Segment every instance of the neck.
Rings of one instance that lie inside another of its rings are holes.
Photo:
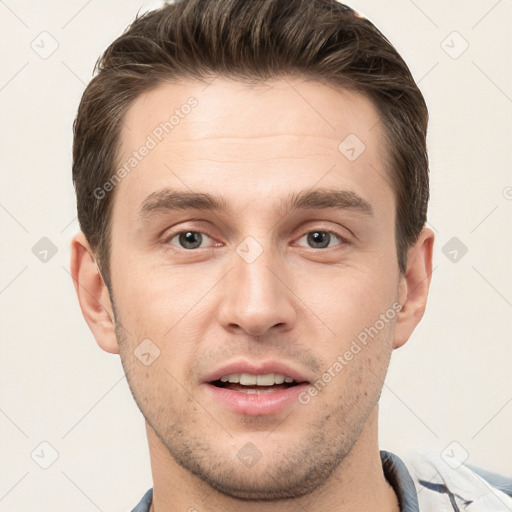
[[[377,406],[370,416],[364,428],[349,454],[343,460],[326,482],[310,494],[295,499],[260,501],[244,500],[220,493],[201,480],[178,465],[150,426],[146,423],[153,479],[153,500],[150,512],[198,511],[207,510],[211,512],[289,512],[299,510],[321,510],[327,512],[346,512],[356,510],[387,512],[399,512],[398,500],[394,491],[385,478],[382,467],[378,445],[377,426]]]

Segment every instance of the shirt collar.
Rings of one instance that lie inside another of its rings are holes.
[[[419,512],[419,507],[417,494],[415,486],[411,476],[405,465],[399,457],[387,451],[381,451],[380,453],[384,475],[396,493],[399,503],[401,512]]]

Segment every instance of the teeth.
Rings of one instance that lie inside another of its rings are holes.
[[[272,373],[273,374],[258,375],[257,378],[257,385],[262,386],[270,386],[274,385],[274,374]]]
[[[242,385],[256,385],[258,377],[247,373],[241,373],[239,377],[239,383]]]
[[[274,380],[275,384],[281,384],[285,381],[285,377],[282,375],[278,374],[274,374]]]
[[[294,379],[285,376],[281,374],[274,373],[259,375],[254,375],[247,373],[243,373],[239,374],[232,374],[221,377],[221,382],[238,383],[242,385],[252,386],[256,385],[261,386],[271,386],[275,384],[281,384],[284,382],[289,383],[293,383]]]

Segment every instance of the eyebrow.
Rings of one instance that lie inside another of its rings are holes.
[[[191,210],[191,209],[212,211],[229,215],[234,215],[234,208],[228,199],[222,196],[215,196],[208,193],[202,193],[190,191],[182,191],[169,188],[165,188],[147,196],[140,206],[139,217],[145,219],[155,213],[164,213],[170,211]],[[357,212],[369,217],[374,215],[373,209],[370,203],[352,191],[320,188],[313,190],[306,190],[293,193],[281,200],[276,209],[283,216],[292,211],[298,210],[321,209],[330,209],[349,210]]]

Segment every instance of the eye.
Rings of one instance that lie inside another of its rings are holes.
[[[315,230],[309,232],[302,236],[299,240],[306,238],[308,244],[311,244],[311,247],[317,249],[328,248],[332,239],[337,240],[342,243],[336,244],[340,245],[345,242],[347,242],[342,236],[330,231],[320,230]]]
[[[200,248],[201,244],[206,239],[212,240],[211,237],[204,233],[196,231],[183,231],[171,237],[167,242],[173,244],[173,241],[177,239],[180,248],[185,249],[196,249]]]

